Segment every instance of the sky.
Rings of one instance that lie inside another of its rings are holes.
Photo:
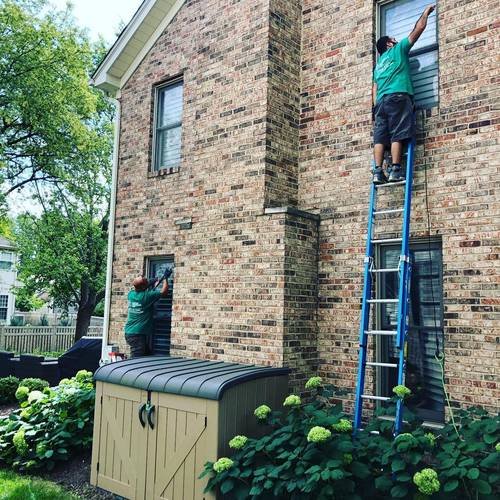
[[[116,35],[120,22],[127,24],[142,2],[142,0],[71,0],[73,7],[73,11],[79,25],[88,28],[91,38],[95,40],[100,34],[111,44],[116,39]],[[64,9],[68,0],[50,0],[58,9]]]

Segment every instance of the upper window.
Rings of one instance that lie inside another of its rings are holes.
[[[0,270],[11,270],[13,267],[13,263],[14,255],[12,252],[4,251],[0,251]]]
[[[153,170],[158,171],[164,169],[172,169],[179,166],[181,158],[181,143],[182,121],[183,97],[183,81],[176,81],[176,82],[161,86],[156,89],[155,96],[155,121],[154,144],[154,153]]]
[[[420,108],[429,108],[438,104],[438,47],[436,15],[430,15],[426,29],[410,51],[411,76],[415,94],[415,105]],[[379,36],[390,36],[399,41],[409,35],[424,10],[429,4],[428,0],[395,0],[379,4]]]
[[[443,354],[442,294],[442,264],[441,247],[439,242],[410,244],[412,269],[410,291],[409,331],[407,342],[407,360],[405,385],[411,389],[412,395],[408,401],[409,408],[425,420],[442,422],[444,415],[444,396],[442,382],[441,366],[435,354]],[[377,326],[382,330],[396,330],[397,310],[395,304],[380,304],[377,313]],[[393,337],[382,337],[378,339],[377,356],[379,361],[393,363],[397,362],[398,351]],[[378,394],[385,396],[392,396],[391,390],[397,383],[397,372],[392,368],[382,367],[378,374]],[[380,268],[398,268],[400,246],[381,246],[378,255]],[[382,298],[397,298],[398,284],[398,273],[382,273],[379,287]]]
[[[8,295],[0,295],[0,320],[6,320],[7,318],[8,304]]]

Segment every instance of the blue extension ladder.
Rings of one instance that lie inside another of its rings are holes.
[[[398,370],[398,385],[404,385],[406,357],[406,343],[409,325],[408,320],[408,309],[410,286],[411,267],[409,249],[409,237],[412,185],[414,161],[415,138],[409,142],[407,150],[406,177],[404,181],[371,186],[369,208],[366,252],[364,262],[364,280],[359,338],[359,363],[355,399],[354,434],[362,429],[362,418],[363,400],[371,400],[388,401],[389,397],[370,395],[364,393],[366,367],[386,367]],[[375,336],[396,336],[396,347],[398,354],[398,363],[367,362],[368,339]],[[373,226],[377,216],[390,213],[402,213],[402,238],[383,239],[377,240],[373,238]],[[370,310],[378,304],[397,303],[397,330],[370,330]],[[398,299],[372,298],[372,284],[375,275],[382,273],[395,273],[399,273]],[[374,269],[374,245],[382,243],[400,243],[401,250],[398,268]],[[404,208],[376,211],[377,191],[381,189],[391,189],[397,186],[405,186]],[[398,398],[394,428],[394,435],[398,435],[402,427],[403,413],[403,407],[402,400]]]

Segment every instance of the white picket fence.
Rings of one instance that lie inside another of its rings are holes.
[[[31,353],[35,351],[59,351],[66,350],[73,345],[74,341],[75,330],[74,326],[67,327],[59,326],[2,326],[0,328],[0,350],[12,351],[20,353]],[[92,326],[88,328],[87,336],[99,338],[102,337],[102,326]]]

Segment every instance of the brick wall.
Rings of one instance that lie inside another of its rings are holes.
[[[498,303],[494,290],[498,283],[498,114],[493,111],[498,95],[498,71],[494,69],[498,43],[498,6],[489,1],[440,1],[439,6],[439,106],[419,117],[419,133],[412,212],[411,235],[417,240],[428,234],[425,204],[425,171],[427,171],[431,234],[442,240],[444,271],[444,307],[447,387],[453,400],[492,407],[499,398],[497,353],[499,336]],[[302,81],[299,174],[299,208],[321,214],[319,270],[319,338],[320,372],[336,385],[353,391],[356,379],[358,326],[361,293],[371,151],[370,84],[373,64],[374,2],[328,1],[305,0],[303,4]],[[384,236],[396,235],[398,227],[388,222],[383,226]],[[373,388],[373,379],[369,379],[368,386]]]
[[[214,359],[293,367],[292,387],[300,390],[306,377],[317,371],[337,386],[353,391],[356,377],[358,333],[371,153],[371,81],[375,19],[374,2],[355,0],[234,0],[187,1],[121,92],[122,120],[112,292],[111,341],[123,343],[122,330],[126,312],[125,296],[131,279],[143,269],[145,256],[174,255],[176,266],[171,353]],[[489,406],[498,398],[498,300],[494,293],[498,283],[498,116],[494,110],[498,84],[495,56],[498,52],[498,6],[490,0],[464,2],[447,0],[439,2],[439,106],[420,115],[412,217],[412,238],[428,236],[425,191],[426,176],[432,235],[442,240],[444,271],[446,378],[452,399]],[[181,74],[184,79],[183,147],[180,171],[169,175],[150,175],[153,86]],[[388,220],[382,234],[394,236],[400,229]],[[175,223],[186,217],[192,220],[192,230]]]

